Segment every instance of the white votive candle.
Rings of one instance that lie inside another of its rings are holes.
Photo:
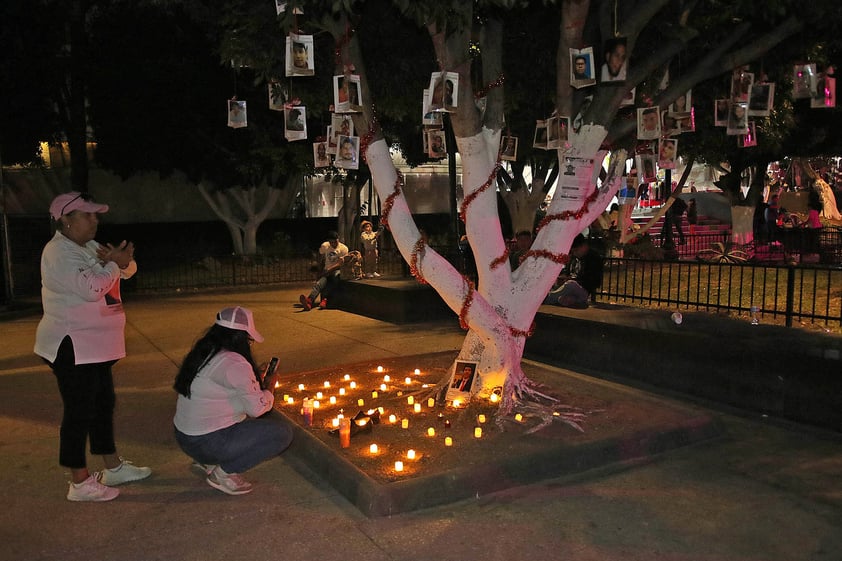
[[[324,381],[323,386],[324,384],[324,388],[330,388],[330,382],[328,381]]]
[[[416,457],[416,453],[414,449],[409,449],[407,452],[406,457],[407,455],[407,459],[414,460]]]
[[[482,428],[480,427],[475,427],[474,432],[474,437],[477,438],[481,438],[482,436]]]
[[[429,436],[435,436],[435,428],[431,427],[430,426],[427,430],[428,437]]]
[[[345,374],[343,378],[344,378],[345,382],[346,381],[350,380],[350,376],[349,374]]]
[[[408,385],[412,383],[412,381],[410,377],[406,377],[404,381],[406,385],[407,384]]]
[[[414,412],[416,413],[420,413],[421,411],[421,404],[419,403],[415,403],[413,407]]]
[[[339,391],[339,395],[344,396],[346,393],[346,389],[344,388],[340,388]]]
[[[350,383],[350,387],[351,389],[355,389],[357,386],[356,382],[355,381],[351,381]]]
[[[304,384],[299,384],[298,386],[298,390],[301,391],[303,391],[305,388]]]
[[[420,369],[416,368],[414,371],[415,376],[416,375],[420,375],[421,372]]]
[[[329,400],[330,404],[336,404],[337,400],[336,396],[330,396]]]
[[[377,366],[376,370],[378,373],[382,373],[384,370],[385,369],[381,366]]]
[[[385,383],[384,383],[380,385],[380,390],[382,391],[386,391],[387,389],[387,387]]]
[[[316,395],[316,399],[323,399],[323,393],[321,392],[317,392]]]
[[[394,467],[396,472],[400,472],[403,471],[404,468],[403,463],[402,461],[395,461]]]
[[[390,414],[388,418],[389,422],[391,423],[395,423],[397,419],[395,415],[394,414]]]
[[[407,398],[407,402],[409,405],[413,405],[414,403],[414,397],[412,396],[408,396]]]
[[[377,454],[378,452],[378,445],[373,443],[373,444],[370,445],[369,449],[371,454]]]

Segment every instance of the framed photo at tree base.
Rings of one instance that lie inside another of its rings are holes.
[[[471,397],[473,387],[478,387],[481,385],[476,383],[478,363],[474,361],[461,361],[457,360],[454,365],[449,381],[446,396],[446,400],[461,399],[465,400]]]

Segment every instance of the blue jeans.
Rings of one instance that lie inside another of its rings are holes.
[[[185,453],[199,463],[205,464],[218,465],[227,473],[242,473],[262,462],[280,454],[289,446],[292,440],[292,430],[282,420],[280,414],[273,410],[258,418],[248,418],[241,422],[208,434],[196,436],[187,435],[175,429],[176,441]]]

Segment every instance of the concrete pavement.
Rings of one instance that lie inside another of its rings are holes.
[[[149,480],[122,487],[122,495],[112,503],[85,504],[66,501],[67,475],[56,463],[61,403],[50,371],[31,352],[38,316],[20,317],[0,322],[0,481],[6,498],[0,516],[0,560],[225,560],[254,559],[402,561],[407,560],[474,560],[779,561],[842,559],[842,442],[839,437],[793,425],[717,412],[729,431],[725,439],[671,452],[647,464],[621,470],[608,469],[575,478],[551,480],[437,508],[380,519],[368,519],[316,476],[301,476],[281,458],[259,466],[247,475],[257,488],[250,496],[230,497],[213,490],[189,470],[189,462],[173,442],[171,423],[175,399],[171,385],[178,363],[219,308],[236,303],[252,308],[266,342],[254,348],[259,359],[280,355],[282,372],[316,369],[349,362],[458,349],[463,335],[457,320],[427,324],[395,325],[335,310],[301,312],[294,305],[305,286],[232,294],[200,294],[158,298],[127,296],[127,357],[115,367],[118,398],[116,421],[120,454],[155,471]]]

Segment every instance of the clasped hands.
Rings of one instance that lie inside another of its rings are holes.
[[[133,243],[124,240],[116,246],[110,244],[100,245],[96,252],[98,257],[104,264],[113,261],[118,265],[120,269],[125,269],[133,259],[134,253],[134,247]]]

